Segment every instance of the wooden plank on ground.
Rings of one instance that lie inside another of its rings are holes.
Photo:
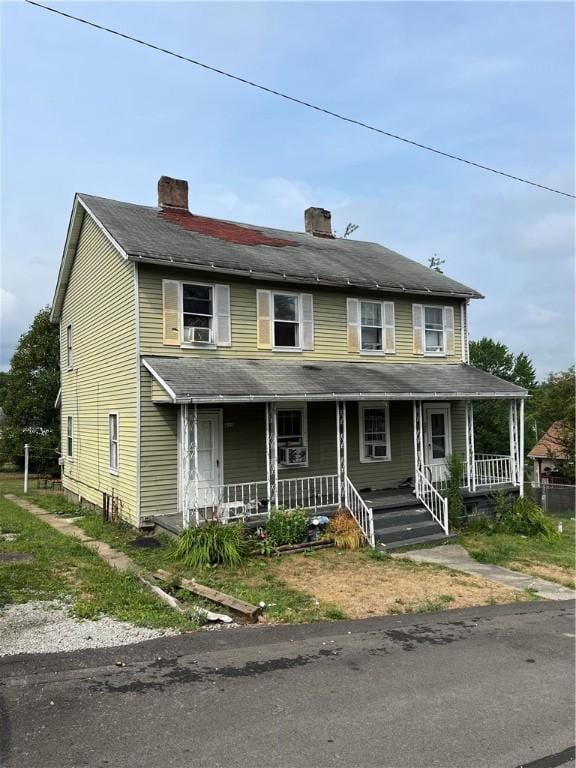
[[[153,573],[154,577],[158,579],[169,583],[173,583],[195,594],[211,601],[225,606],[250,621],[256,621],[258,616],[261,611],[260,607],[249,604],[234,597],[191,580],[178,577],[164,570],[160,569]]]

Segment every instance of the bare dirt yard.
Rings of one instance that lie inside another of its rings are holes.
[[[426,611],[519,601],[532,599],[529,594],[476,577],[439,567],[371,556],[366,551],[352,552],[341,552],[337,550],[327,550],[308,556],[297,555],[285,557],[273,564],[275,575],[291,587],[311,594],[322,603],[329,603],[351,618],[364,618],[377,615]]]

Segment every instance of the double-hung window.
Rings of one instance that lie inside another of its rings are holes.
[[[383,347],[382,308],[382,302],[364,301],[360,301],[361,317],[361,347],[362,351],[382,351]]]
[[[73,459],[73,417],[68,415],[67,419],[66,442],[66,454],[68,459],[71,460]]]
[[[67,369],[70,370],[73,368],[73,344],[72,325],[68,324],[66,330],[66,345],[67,365]]]
[[[111,473],[117,474],[119,469],[119,447],[118,424],[118,413],[109,413],[109,468]]]
[[[289,294],[273,293],[274,347],[281,348],[300,348],[300,304],[298,295]]]
[[[184,343],[205,344],[212,344],[214,336],[213,329],[213,291],[212,286],[197,284],[184,283],[182,287],[183,319],[183,339]]]
[[[307,448],[306,406],[277,409],[276,417],[278,461],[281,466],[301,466],[308,464]]]
[[[381,404],[359,404],[360,462],[390,461],[390,442],[389,411],[387,405]]]
[[[442,307],[424,306],[424,326],[425,352],[429,354],[444,354],[445,350],[444,333],[444,313]]]

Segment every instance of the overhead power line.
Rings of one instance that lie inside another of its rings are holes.
[[[547,186],[438,149],[401,136],[353,118],[346,116],[325,108],[241,77],[149,42],[91,21],[62,11],[32,0],[25,0],[25,2],[64,17],[84,24],[165,54],[260,90],[351,124],[358,126],[421,149],[515,181],[519,182],[570,198],[576,198],[576,195]]]

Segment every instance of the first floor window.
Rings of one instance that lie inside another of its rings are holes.
[[[67,456],[69,459],[73,458],[73,417],[68,415],[67,420],[67,431],[66,435],[67,445]]]
[[[390,460],[390,455],[389,415],[387,406],[360,405],[360,458],[362,462]]]
[[[189,343],[209,344],[213,342],[213,299],[211,286],[184,283],[182,287],[183,317],[183,341]]]
[[[425,348],[426,353],[436,353],[440,354],[444,352],[444,334],[443,311],[442,307],[436,307],[426,306],[424,309]]]
[[[113,413],[109,415],[109,466],[111,471],[116,472],[118,471],[118,460],[119,456],[118,445],[118,414]]]
[[[361,301],[361,349],[367,351],[382,351],[382,302]]]
[[[274,330],[274,346],[279,347],[298,348],[300,345],[300,322],[299,299],[297,295],[283,294],[273,294]]]
[[[277,410],[277,438],[278,460],[282,466],[301,466],[307,464],[306,427],[306,408],[289,408]]]

